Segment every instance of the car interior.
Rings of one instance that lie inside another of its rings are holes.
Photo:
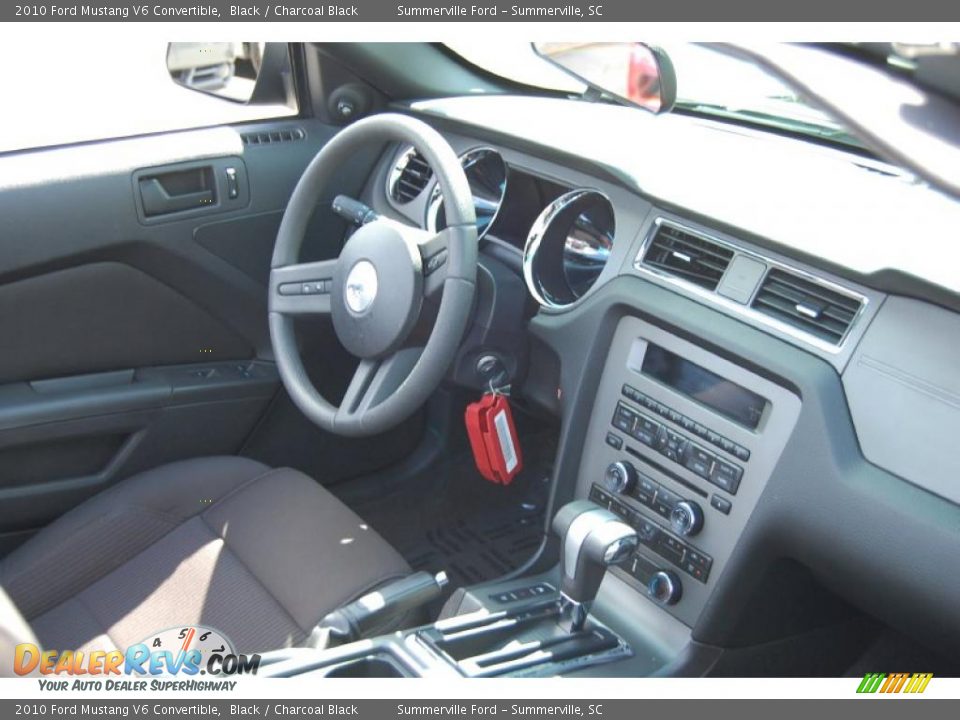
[[[715,48],[780,78],[843,125],[844,137],[677,101],[685,76],[661,48],[628,60],[631,74],[657,72],[655,107],[637,90],[605,92],[591,65],[567,64],[583,93],[505,77],[435,43],[219,43],[226,66],[197,67],[202,48],[173,53],[182,93],[215,93],[222,83],[246,83],[250,97],[217,102],[286,103],[290,116],[0,153],[0,669],[8,675],[13,645],[28,641],[56,651],[125,648],[166,628],[198,624],[218,630],[238,652],[261,654],[260,677],[445,677],[855,676],[896,669],[957,676],[960,666],[960,457],[951,450],[960,426],[960,282],[948,243],[960,220],[948,159],[960,146],[960,90],[921,70],[936,53],[915,53],[915,73],[889,64],[890,46],[796,46],[764,58],[736,48]],[[811,73],[819,63],[924,95],[893,120],[878,97],[830,88],[842,72]],[[582,48],[556,45],[530,50],[553,69]],[[942,145],[930,162],[903,137],[936,132]]]

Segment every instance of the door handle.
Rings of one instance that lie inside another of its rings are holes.
[[[144,214],[147,217],[214,205],[215,195],[213,189],[204,189],[196,191],[185,192],[171,195],[163,185],[159,176],[139,179],[139,187]]]

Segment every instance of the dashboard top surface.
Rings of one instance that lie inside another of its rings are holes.
[[[720,122],[679,115],[652,116],[628,107],[546,98],[504,96],[455,98],[412,103],[413,112],[475,128],[477,136],[509,138],[541,148],[544,155],[580,157],[646,197],[680,208],[690,208],[702,217],[765,239],[784,250],[815,258],[865,277],[892,269],[924,280],[957,295],[960,291],[960,277],[951,264],[941,261],[951,228],[960,225],[960,205],[895,167],[853,153]],[[628,148],[610,138],[630,139]],[[940,228],[936,233],[922,228]]]

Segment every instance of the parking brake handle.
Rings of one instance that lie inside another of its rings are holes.
[[[369,632],[389,619],[398,617],[438,597],[449,581],[444,571],[433,575],[425,571],[420,571],[392,582],[326,615],[314,629],[307,643],[309,647],[327,648],[352,642],[366,636]]]

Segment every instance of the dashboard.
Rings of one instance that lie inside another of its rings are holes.
[[[483,252],[512,258],[538,311],[529,323],[531,362],[521,393],[562,418],[553,503],[587,496],[637,527],[642,546],[615,575],[639,603],[651,603],[706,644],[731,644],[762,575],[785,557],[801,564],[843,598],[887,622],[941,646],[960,640],[960,578],[944,572],[960,541],[960,465],[949,439],[960,425],[960,377],[952,357],[960,337],[960,278],[924,256],[929,233],[916,233],[916,218],[924,212],[924,227],[957,227],[960,208],[894,167],[812,143],[681,117],[649,118],[622,108],[527,98],[468,98],[417,104],[406,109],[438,127],[461,157],[473,191]],[[408,146],[388,149],[365,194],[375,209],[431,229],[443,227],[442,196]],[[569,129],[602,126],[637,141],[625,149]],[[521,120],[548,114],[557,121],[545,124]]]

